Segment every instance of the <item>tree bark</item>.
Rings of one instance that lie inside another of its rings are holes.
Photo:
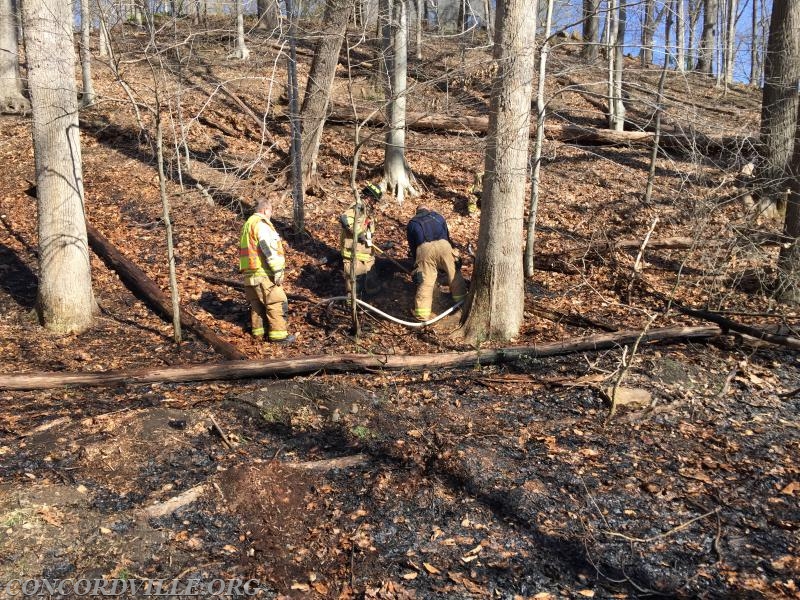
[[[763,157],[755,174],[756,180],[761,187],[761,196],[776,201],[780,201],[787,188],[787,171],[792,155],[796,134],[795,130],[798,107],[798,84],[800,74],[800,0],[774,0],[765,63],[761,118],[761,149]]]
[[[403,203],[406,194],[413,197],[419,194],[414,185],[414,176],[405,158],[406,120],[406,109],[408,30],[406,0],[394,0],[392,8],[390,47],[387,61],[389,81],[387,110],[389,118],[389,128],[386,135],[383,184],[395,197],[398,203]]]
[[[698,59],[696,65],[695,70],[709,75],[713,73],[713,59],[716,47],[718,12],[719,5],[717,0],[703,0],[703,25],[698,54]]]
[[[75,55],[73,41],[71,4],[55,0],[26,0],[23,6],[23,17],[26,53],[32,110],[32,124],[38,205],[40,273],[37,306],[41,321],[46,328],[58,333],[76,333],[86,330],[92,323],[96,308],[92,288],[84,209],[84,195],[78,119],[78,102],[74,75]]]
[[[614,45],[613,80],[612,84],[613,92],[610,102],[614,106],[610,123],[610,129],[619,132],[624,131],[626,109],[624,104],[623,91],[623,73],[625,64],[624,49],[624,44],[626,28],[627,0],[619,0],[618,17],[616,21],[616,31]]]
[[[653,63],[653,40],[655,28],[655,0],[645,0],[644,9],[644,21],[642,25],[641,38],[641,43],[642,47],[640,53],[640,59],[642,67],[646,67]],[[665,36],[667,46],[669,38]]]
[[[525,188],[528,158],[532,88],[535,60],[536,0],[500,0],[497,5],[497,24],[494,48],[494,59],[498,69],[493,80],[482,193],[482,205],[477,252],[471,288],[467,300],[463,330],[466,339],[477,342],[488,340],[509,340],[518,334],[523,319],[524,279],[522,255],[520,244],[523,237]]]
[[[682,72],[686,70],[686,38],[685,7],[684,0],[675,0],[674,7],[675,5],[674,13],[675,19],[676,41],[675,66],[677,71]]]
[[[738,4],[736,0],[727,0],[726,31],[725,40],[726,42],[724,55],[725,61],[724,76],[726,85],[733,83],[733,74],[735,54],[735,44]]]
[[[243,13],[242,8],[242,0],[234,0],[234,4],[236,17],[237,31],[237,44],[235,49],[231,56],[240,60],[246,60],[249,58],[250,52],[246,45],[245,38]]]
[[[13,0],[0,0],[0,114],[22,114],[30,111],[30,104],[23,94],[23,87],[19,69],[19,41],[17,35],[17,20],[16,5]]]
[[[785,235],[793,240],[791,244],[783,246],[779,256],[778,267],[777,296],[781,301],[795,305],[800,304],[800,106],[798,110],[793,157],[787,172],[788,180],[787,206],[784,227]]]
[[[279,26],[280,16],[280,9],[278,0],[257,0],[257,7],[258,19],[257,28],[262,30],[273,31],[277,30]]]
[[[599,13],[600,9],[600,0],[583,0],[583,13],[582,30],[583,44],[581,52],[583,59],[590,63],[597,61],[599,53],[600,33],[599,25],[600,21]]]
[[[81,36],[80,51],[82,82],[83,87],[81,103],[83,107],[89,106],[95,102],[95,93],[92,82],[91,53],[91,12],[89,0],[80,0],[81,28]]]
[[[117,272],[125,285],[144,300],[162,316],[171,322],[173,316],[172,303],[164,294],[155,282],[150,279],[139,267],[129,260],[101,234],[91,225],[87,224],[89,239],[92,249],[112,268]],[[180,307],[180,321],[182,326],[191,331],[206,342],[224,357],[230,360],[246,360],[247,356],[230,343],[222,339],[209,328],[202,323],[185,307]]]
[[[549,41],[553,9],[553,0],[548,0],[545,21],[544,41],[540,51],[536,101],[537,113],[536,130],[532,161],[531,186],[531,198],[528,216],[527,231],[524,258],[524,273],[527,278],[533,277],[535,266],[534,254],[535,250],[535,234],[538,210],[541,167],[541,156],[545,130],[546,105],[544,95],[546,69],[550,46]]]
[[[353,10],[353,2],[349,0],[327,0],[323,21],[324,25],[312,62],[304,94],[301,110],[301,120],[303,124],[301,152],[303,177],[307,187],[311,186],[316,174],[318,153],[339,56],[349,20]]]
[[[477,365],[491,365],[512,362],[524,357],[535,358],[604,350],[632,343],[641,338],[641,343],[672,342],[707,339],[719,336],[722,332],[719,326],[679,327],[652,329],[643,334],[639,330],[600,334],[580,339],[552,342],[529,347],[512,347],[456,353],[415,355],[410,356],[350,354],[336,355],[320,355],[289,359],[227,362],[173,367],[133,369],[92,373],[31,373],[16,375],[0,375],[0,390],[32,390],[68,386],[105,386],[109,385],[221,380],[273,377],[290,377],[321,372],[331,373],[344,372],[349,373],[406,370],[425,370],[441,368],[473,368]]]

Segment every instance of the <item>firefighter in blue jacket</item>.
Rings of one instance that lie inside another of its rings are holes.
[[[420,321],[430,320],[433,293],[439,271],[445,272],[453,301],[458,302],[466,297],[466,284],[456,263],[457,256],[452,247],[446,222],[443,216],[421,205],[417,207],[415,216],[408,222],[406,234],[409,246],[409,255],[415,262],[412,280],[418,285],[415,298],[414,316]]]

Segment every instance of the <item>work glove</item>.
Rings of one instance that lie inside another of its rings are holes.
[[[462,268],[463,262],[460,256],[457,256],[454,261],[456,270],[460,270]]]
[[[423,275],[421,271],[414,271],[412,275],[412,282],[417,285],[418,285],[422,284],[424,280]]]
[[[372,239],[372,232],[368,229],[364,235],[365,240],[364,241],[364,242],[367,247],[372,247],[373,244]]]
[[[273,277],[273,280],[276,286],[282,286],[282,284],[284,280],[284,270],[283,270],[276,272]]]

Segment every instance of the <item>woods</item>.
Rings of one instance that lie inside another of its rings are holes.
[[[0,418],[0,552],[0,581],[92,576],[112,581],[253,579],[264,597],[331,598],[794,597],[797,579],[798,349],[800,198],[800,17],[798,0],[587,0],[563,2],[456,0],[81,2],[0,0]],[[418,268],[420,245],[440,242],[442,264]],[[437,230],[408,226],[413,217],[438,214]],[[244,229],[265,197],[275,205]],[[269,313],[249,312],[260,292]]]

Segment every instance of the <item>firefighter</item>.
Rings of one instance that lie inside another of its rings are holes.
[[[340,249],[343,260],[343,273],[348,295],[352,293],[351,286],[351,271],[354,235],[357,240],[355,251],[356,292],[358,297],[371,296],[379,290],[379,284],[374,267],[375,261],[372,237],[375,230],[375,220],[372,214],[371,203],[380,200],[382,196],[382,188],[369,182],[363,189],[359,200],[348,208],[339,218],[341,227],[340,240]],[[358,222],[354,225],[356,211],[358,214]]]
[[[421,205],[417,207],[415,216],[407,224],[407,238],[409,246],[409,255],[415,262],[412,280],[417,286],[413,313],[417,320],[426,321],[430,319],[433,294],[439,270],[446,274],[452,297],[455,302],[463,300],[466,295],[466,285],[460,270],[460,260],[452,247],[446,222],[443,216]]]
[[[484,173],[483,171],[474,172],[473,182],[470,191],[467,203],[467,213],[472,216],[477,215],[478,211],[478,205],[481,199]]]
[[[283,244],[271,220],[273,209],[273,202],[271,196],[258,201],[255,213],[244,223],[240,238],[240,273],[244,276],[245,294],[250,305],[251,331],[253,336],[261,340],[265,339],[265,327],[269,327],[266,339],[274,343],[288,345],[295,341],[296,336],[288,333],[288,299],[282,287],[285,275],[285,261]]]

